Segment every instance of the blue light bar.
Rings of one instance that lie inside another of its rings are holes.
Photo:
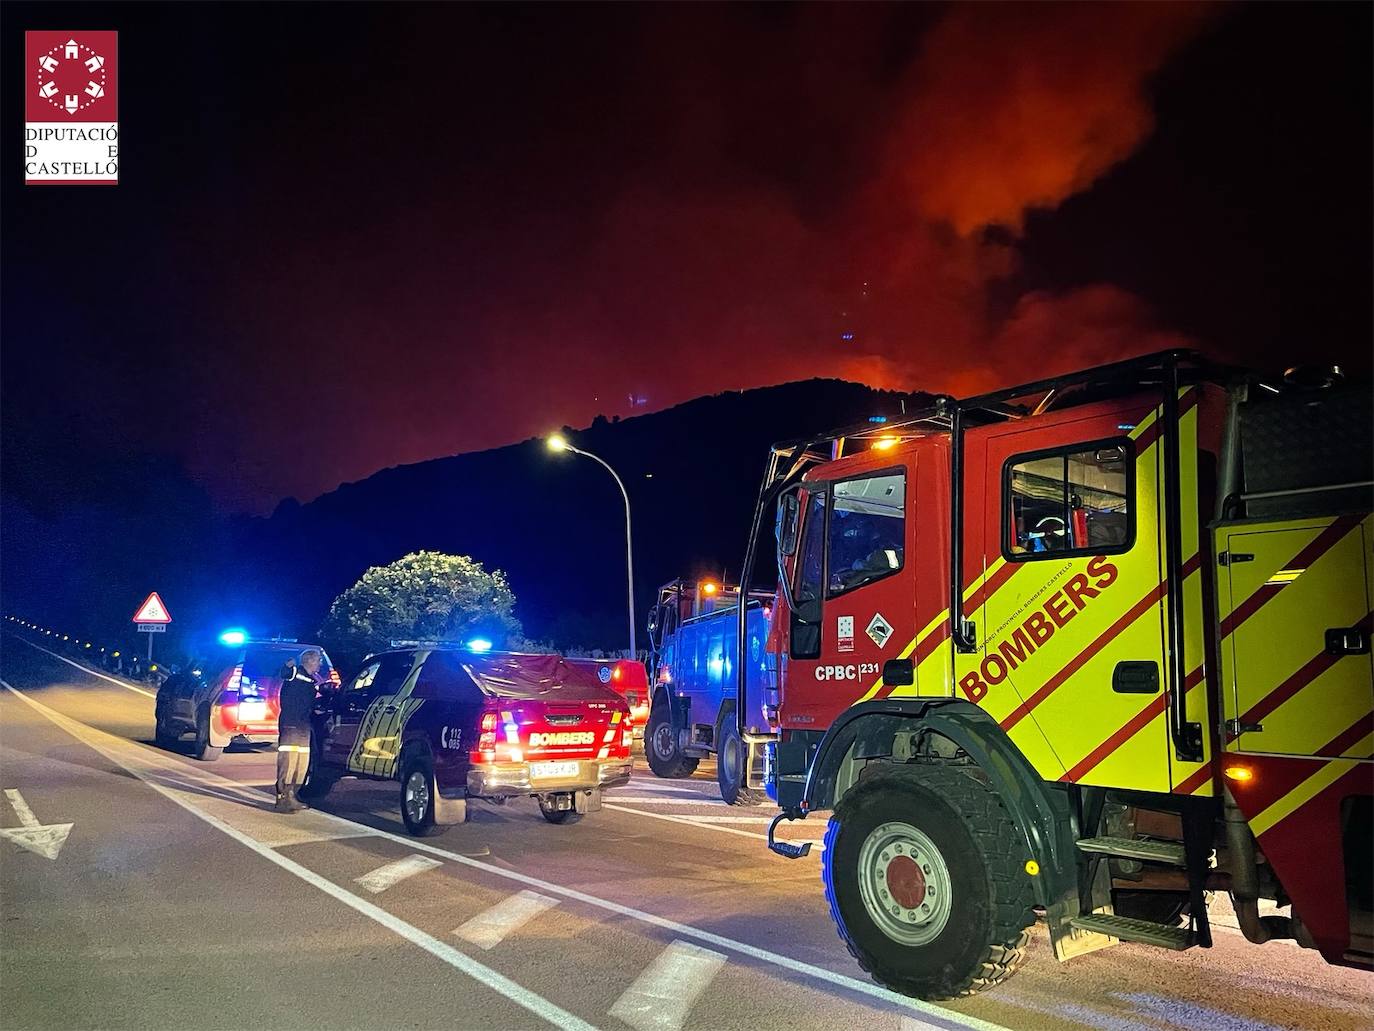
[[[867,419],[870,423],[885,424],[889,419],[885,416],[877,415],[879,416],[871,416]]]
[[[479,653],[484,653],[490,651],[494,645],[490,640],[482,638],[473,638],[467,642],[467,648],[471,651]]]
[[[219,636],[219,641],[226,646],[233,646],[242,645],[247,639],[247,635],[245,631],[241,629],[229,629],[222,632]]]

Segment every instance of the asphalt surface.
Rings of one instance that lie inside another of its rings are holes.
[[[1165,1029],[1374,1028],[1374,975],[1326,966],[1317,955],[1283,942],[1257,947],[1224,930],[1213,949],[1171,953],[1128,944],[1058,965],[1038,928],[1031,960],[1012,981],[988,994],[942,1007],[906,999],[876,987],[851,960],[833,931],[819,881],[819,854],[787,862],[763,848],[769,809],[732,809],[719,801],[709,763],[688,780],[663,782],[641,767],[629,786],[607,794],[607,808],[573,826],[548,826],[531,801],[470,807],[470,822],[430,839],[409,839],[400,824],[395,785],[345,781],[314,811],[283,817],[268,810],[275,755],[269,750],[229,750],[214,764],[154,747],[152,692],[86,671],[7,633],[0,646],[0,830],[24,831],[38,852],[0,840],[0,1028],[412,1028],[801,1029],[1054,1028]],[[820,840],[824,824],[815,818],[789,827],[792,840]]]

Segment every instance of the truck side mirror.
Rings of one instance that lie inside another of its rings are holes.
[[[788,491],[779,497],[775,527],[775,533],[779,556],[792,556],[796,552],[799,506],[799,502],[795,491]]]

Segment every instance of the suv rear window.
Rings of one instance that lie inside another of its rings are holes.
[[[306,644],[287,646],[249,647],[243,661],[243,674],[256,681],[269,677],[278,678],[284,665],[290,660],[298,661],[300,653],[315,646]],[[327,653],[321,649],[315,648],[321,653],[322,659],[320,675],[326,679],[330,676],[331,666]]]
[[[430,654],[421,668],[414,693],[414,697],[434,698],[452,701],[480,702],[483,696],[475,681],[462,666],[455,654],[444,651],[435,651]]]

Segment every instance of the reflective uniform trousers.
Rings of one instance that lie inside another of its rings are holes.
[[[278,805],[297,805],[296,792],[305,781],[309,765],[309,744],[301,744],[279,743],[277,750],[277,767],[276,796]]]

